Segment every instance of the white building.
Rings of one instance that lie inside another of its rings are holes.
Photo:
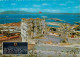
[[[45,23],[45,19],[38,19],[40,18],[32,19],[33,18],[28,19],[22,18],[21,27],[21,33],[22,41],[24,42],[28,40],[29,39],[30,39],[41,36],[45,34],[45,27],[46,29],[45,25],[46,27]]]

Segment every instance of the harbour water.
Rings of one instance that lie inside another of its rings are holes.
[[[33,19],[38,18],[44,18],[41,16],[45,16],[48,17],[44,19],[46,19],[46,22],[57,22],[66,23],[75,24],[75,22],[79,22],[80,24],[80,17],[77,16],[80,16],[80,15],[68,14],[3,14],[1,15],[0,13],[0,24],[12,23],[17,22],[21,22],[21,18],[35,18]],[[56,21],[49,18],[56,18],[62,20],[64,21]]]

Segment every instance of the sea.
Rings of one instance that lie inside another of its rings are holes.
[[[45,21],[48,22],[55,22],[64,23],[75,24],[75,22],[76,22],[80,23],[80,15],[70,14],[0,14],[0,24],[5,24],[10,23],[21,22],[21,19],[24,18],[28,19],[31,18],[35,19],[36,18],[44,18],[45,16]],[[56,21],[49,18],[56,18],[62,20],[64,21]]]

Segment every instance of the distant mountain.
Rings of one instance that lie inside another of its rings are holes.
[[[3,11],[5,12],[0,12],[0,14],[31,14],[33,13],[22,11]]]
[[[0,12],[0,14],[67,14],[67,15],[71,14],[80,15],[80,13],[55,13],[43,12],[42,13],[36,12],[32,12],[20,11],[3,11],[5,12]]]

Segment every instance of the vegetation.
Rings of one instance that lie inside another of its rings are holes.
[[[76,27],[78,28],[75,28],[76,31],[80,30],[80,26]]]
[[[56,31],[56,28],[50,28],[51,31]]]
[[[66,43],[65,39],[64,41],[63,39],[62,43]]]
[[[0,28],[0,34],[3,33],[1,32],[2,28]]]
[[[0,30],[0,35],[2,33]]]

